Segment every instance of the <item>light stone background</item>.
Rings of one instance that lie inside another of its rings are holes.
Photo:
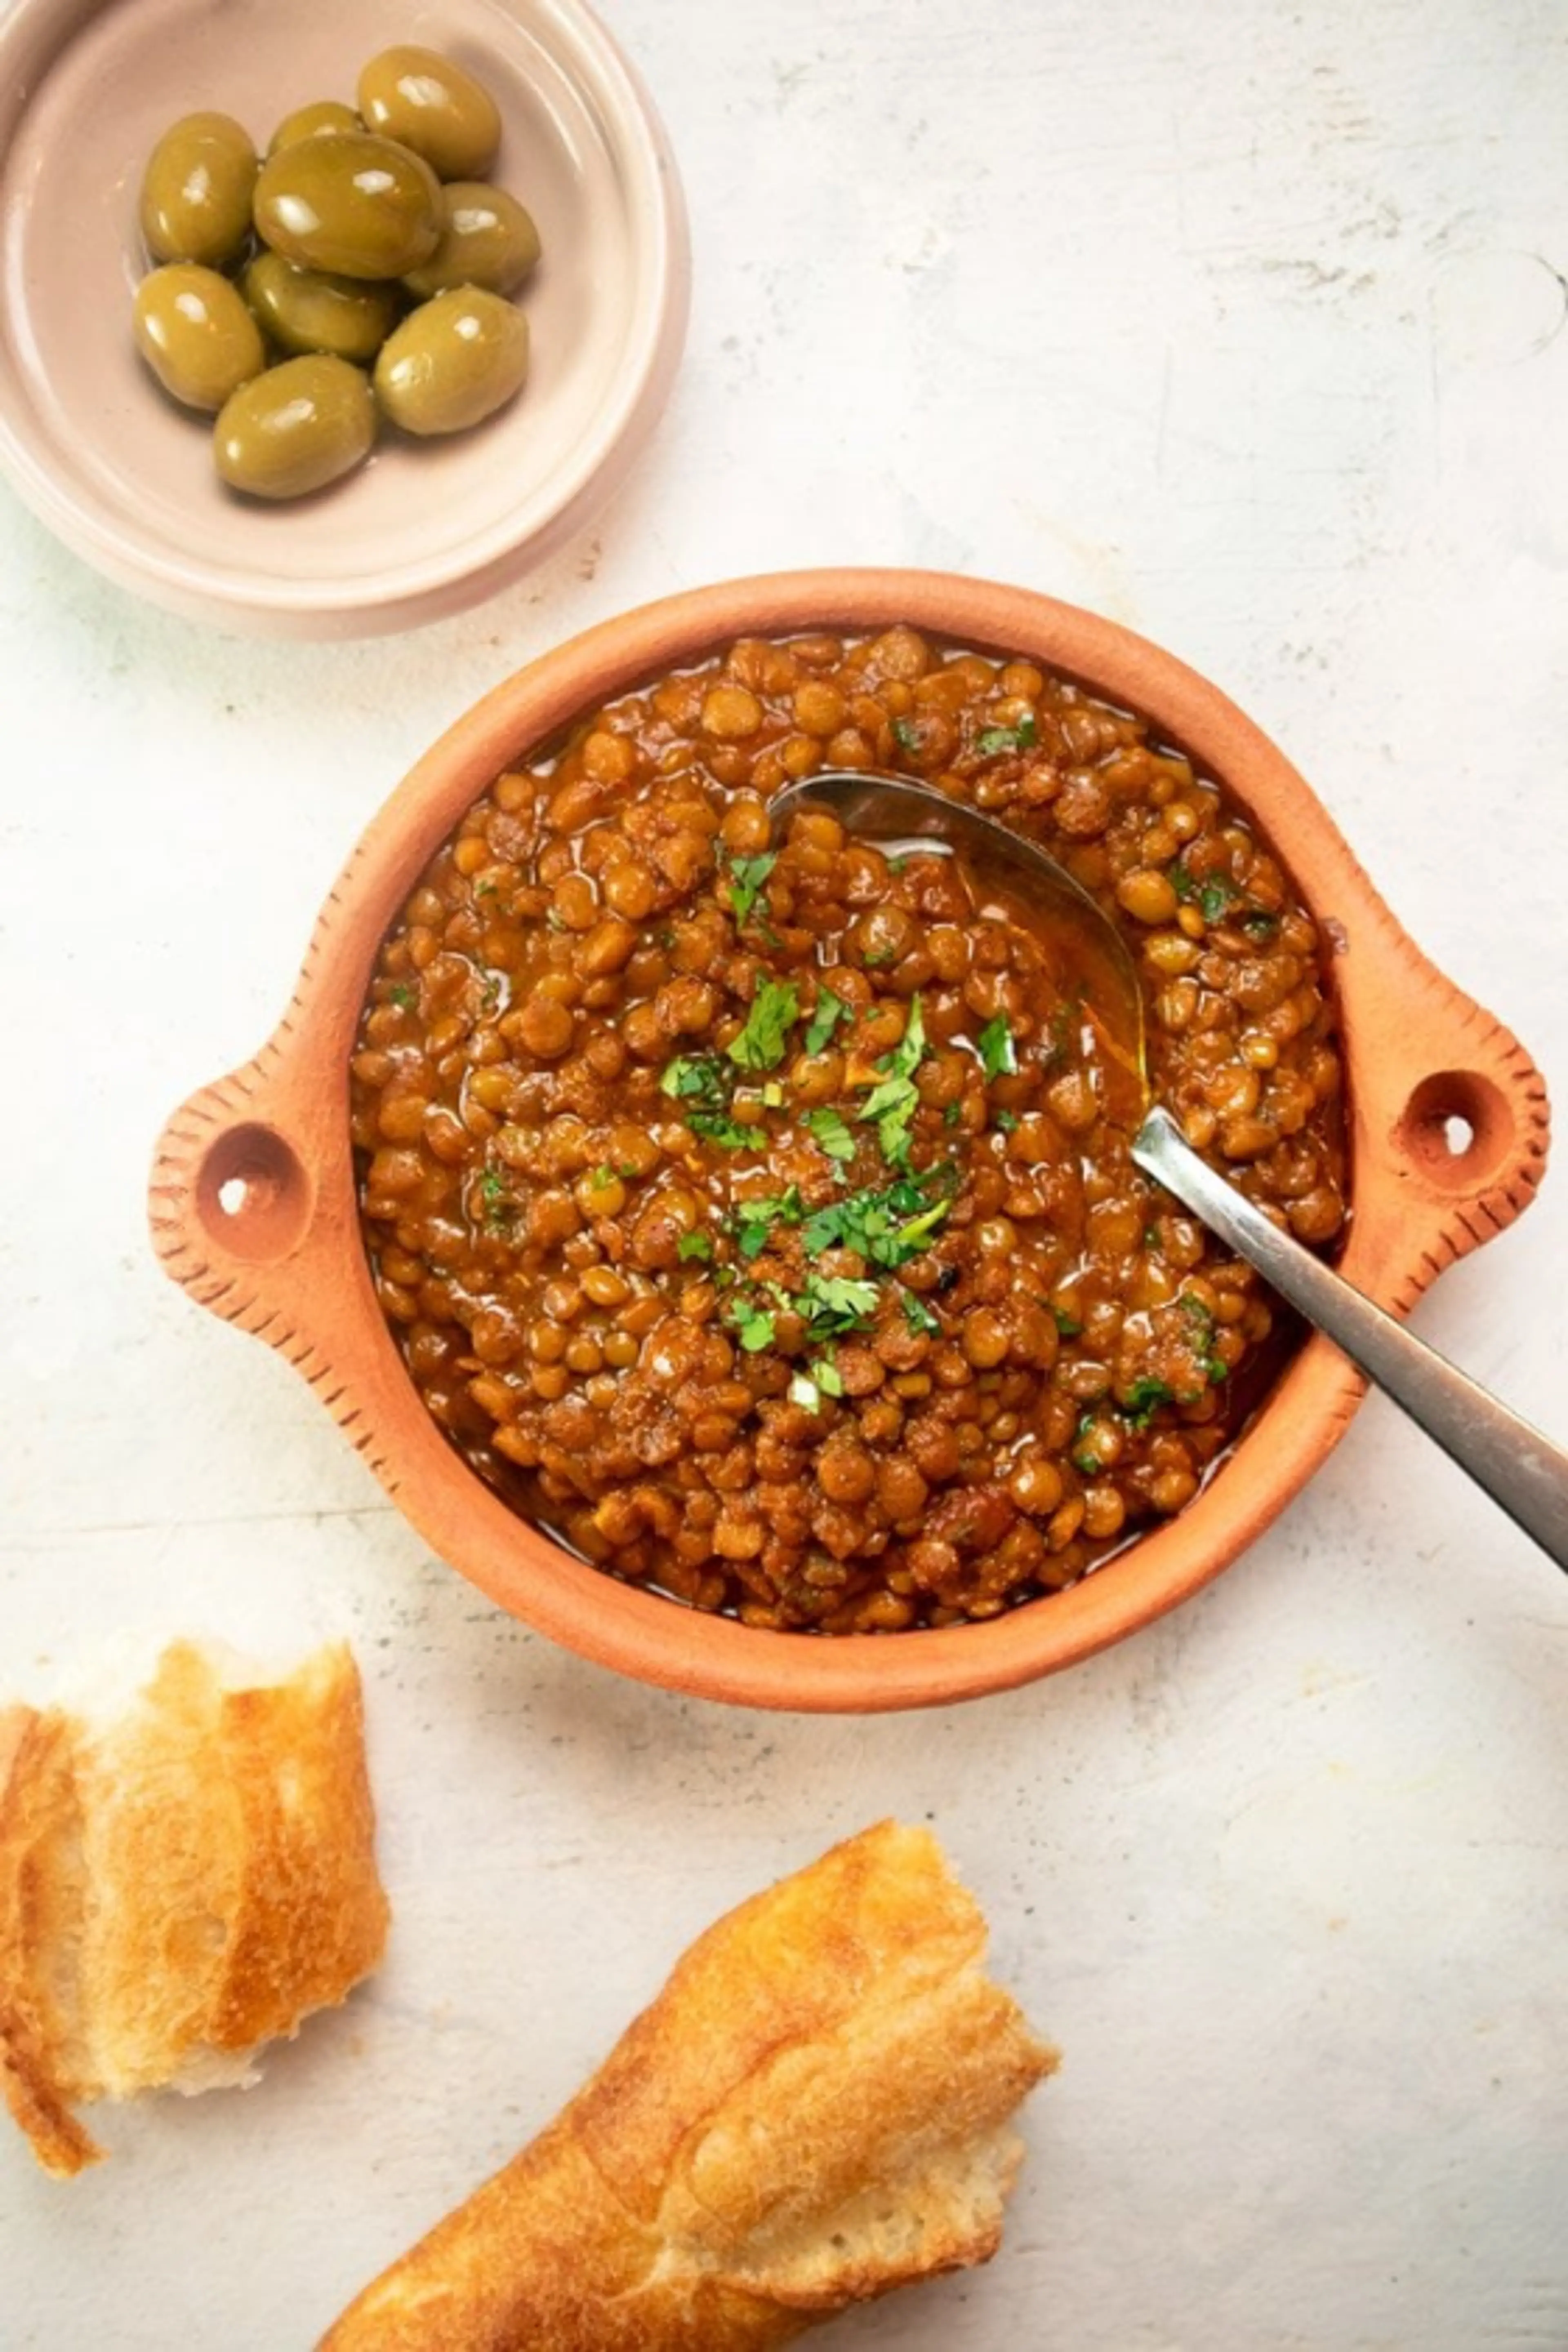
[[[280,1009],[316,908],[354,836],[406,764],[481,688],[580,626],[658,593],[740,572],[833,561],[946,565],[1034,584],[1128,622],[1215,677],[1291,753],[1422,944],[1519,1032],[1568,1104],[1568,21],[1560,0],[1228,0],[1177,9],[1148,0],[604,0],[671,131],[692,207],[697,288],[689,356],[660,433],[625,493],[550,567],[473,616],[391,642],[316,648],[244,644],[160,615],[99,581],[0,496],[2,1655],[5,1687],[36,1697],[108,1635],[206,1628],[275,1657],[346,1632],[363,1662],[395,1934],[374,1988],[279,2054],[257,2090],[105,2116],[111,2162],[63,2188],[0,2140],[0,2345],[45,2352],[264,2352],[306,2345],[351,2292],[553,2112],[702,1924],[737,1897],[884,1812],[933,1822],[994,1922],[994,1964],[1067,2056],[1027,2115],[1028,2162],[995,2264],[839,2324],[837,2342],[919,2352],[1524,2352],[1568,2347],[1568,1584],[1387,1405],[1373,1400],[1307,1496],[1205,1598],[1119,1652],[1037,1687],[952,1712],[864,1723],[731,1713],[620,1683],[503,1622],[423,1549],[291,1371],[185,1301],[153,1264],[142,1209],[152,1139],[181,1097],[253,1051]],[[1524,1222],[1421,1304],[1421,1331],[1568,1440],[1568,1179],[1559,1171]]]

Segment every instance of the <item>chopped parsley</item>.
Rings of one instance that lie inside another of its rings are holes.
[[[791,1379],[788,1394],[791,1401],[814,1412],[819,1412],[823,1395],[837,1398],[844,1393],[843,1378],[829,1352],[810,1360],[805,1372],[797,1371]]]
[[[1279,929],[1279,917],[1259,907],[1243,914],[1239,919],[1240,928],[1253,938],[1262,940],[1271,938]]]
[[[416,989],[408,983],[398,982],[392,984],[389,991],[390,1001],[401,1009],[408,1011],[415,1010],[418,1003],[418,993]]]
[[[976,739],[975,748],[984,757],[1031,748],[1037,740],[1037,724],[1033,716],[1026,716],[1014,727],[994,727],[983,730]]]
[[[885,1160],[894,1167],[908,1168],[910,1149],[910,1124],[920,1103],[912,1076],[927,1048],[921,999],[918,992],[911,997],[903,1038],[876,1066],[881,1076],[858,1114],[859,1121],[877,1121],[879,1144]]]
[[[731,910],[738,927],[743,929],[754,912],[760,920],[769,913],[764,886],[776,863],[776,852],[764,852],[752,856],[731,858],[728,863],[728,887]]]
[[[921,739],[919,728],[915,722],[907,717],[900,717],[893,719],[891,731],[900,748],[909,754],[919,751]]]
[[[876,1282],[840,1276],[824,1276],[815,1271],[807,1275],[802,1292],[790,1304],[807,1319],[808,1337],[815,1339],[836,1337],[864,1327],[873,1319],[882,1294]]]
[[[1195,904],[1206,924],[1217,923],[1242,898],[1242,894],[1229,877],[1217,873],[1200,877],[1194,876],[1184,861],[1179,858],[1168,870],[1168,877],[1180,901]]]
[[[773,1344],[775,1334],[775,1318],[773,1313],[757,1299],[736,1296],[728,1300],[724,1308],[724,1318],[734,1330],[741,1348],[746,1352],[755,1353]]]
[[[510,1198],[506,1181],[494,1168],[487,1168],[479,1179],[479,1189],[486,1223],[494,1226],[504,1223],[515,1213],[515,1204]]]
[[[933,1335],[941,1329],[940,1319],[931,1308],[914,1293],[900,1286],[899,1296],[900,1306],[910,1330],[916,1335]]]
[[[810,1055],[819,1054],[825,1049],[840,1022],[852,1017],[852,1007],[829,989],[822,986],[818,992],[812,1015],[804,1038],[804,1050]]]
[[[807,1215],[803,1223],[803,1243],[808,1254],[815,1256],[833,1248],[849,1248],[879,1267],[891,1271],[924,1251],[931,1233],[947,1214],[952,1204],[951,1197],[931,1201],[926,1188],[936,1179],[937,1171],[902,1177],[884,1191],[863,1190]]]
[[[791,1185],[783,1196],[756,1198],[739,1202],[730,1213],[729,1219],[741,1255],[749,1261],[758,1256],[768,1245],[774,1225],[781,1223],[793,1225],[802,1223],[805,1210],[797,1186]]]
[[[713,1255],[713,1244],[711,1237],[704,1232],[693,1232],[681,1235],[677,1245],[677,1257],[679,1262],[710,1261]]]
[[[1050,1309],[1060,1337],[1068,1339],[1079,1336],[1083,1328],[1081,1322],[1064,1308],[1053,1305]]]
[[[1228,1379],[1230,1367],[1217,1352],[1215,1322],[1213,1313],[1202,1300],[1191,1293],[1183,1293],[1178,1303],[1191,1326],[1190,1343],[1208,1382],[1216,1385]]]
[[[773,1069],[784,1058],[789,1030],[798,1016],[798,995],[794,983],[763,979],[758,986],[744,1025],[726,1049],[729,1058],[742,1069],[763,1071]]]
[[[854,1159],[856,1146],[848,1127],[840,1112],[829,1106],[808,1111],[804,1123],[818,1146],[829,1159],[840,1163],[847,1163]]]
[[[1015,1044],[1010,1026],[1005,1014],[998,1014],[979,1032],[977,1045],[983,1069],[987,1082],[1004,1075],[1015,1075],[1018,1066]]]
[[[995,1113],[993,1123],[997,1129],[1005,1134],[1009,1134],[1015,1131],[1020,1123],[1018,1114],[1007,1108],[1002,1108]]]
[[[679,1056],[666,1066],[659,1082],[661,1091],[682,1104],[686,1121],[692,1132],[726,1149],[755,1148],[759,1139],[755,1131],[731,1118],[730,1111],[731,1094],[734,1082],[733,1075],[716,1055]]]
[[[1174,1394],[1167,1383],[1158,1378],[1144,1376],[1132,1382],[1125,1398],[1120,1402],[1119,1409],[1131,1429],[1142,1430],[1148,1426],[1155,1411],[1162,1405],[1175,1402]]]
[[[955,1100],[945,1107],[942,1116],[944,1125],[950,1128],[959,1126],[963,1117],[963,1105],[961,1100]]]

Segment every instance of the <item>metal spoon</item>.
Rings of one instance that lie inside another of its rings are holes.
[[[1131,1144],[1131,1158],[1223,1239],[1413,1419],[1559,1566],[1568,1571],[1568,1454],[1269,1221],[1191,1148],[1174,1119],[1149,1098],[1142,985],[1129,947],[1091,896],[1047,852],[970,807],[922,784],[872,773],[830,772],[791,783],[769,805],[774,840],[782,839],[792,814],[807,803],[825,807],[859,838],[962,856],[1039,903],[1048,898],[1081,936],[1097,938],[1107,977],[1116,992],[1115,1031],[1141,1088],[1142,1117]]]

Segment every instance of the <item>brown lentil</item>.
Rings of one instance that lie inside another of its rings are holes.
[[[1127,1147],[1138,1099],[1099,1016],[1084,950],[944,857],[889,856],[808,810],[773,852],[765,803],[781,783],[827,764],[908,772],[988,811],[1062,856],[1127,936],[1147,973],[1151,1079],[1192,1138],[1273,1218],[1318,1247],[1334,1241],[1345,1217],[1340,1062],[1318,933],[1269,846],[1142,723],[1033,665],[942,646],[902,626],[866,640],[751,641],[594,713],[565,748],[501,775],[428,864],[379,954],[350,1068],[362,1217],[380,1303],[427,1408],[458,1450],[510,1502],[606,1570],[761,1627],[877,1633],[976,1621],[1077,1580],[1144,1525],[1187,1505],[1280,1362],[1284,1327],[1257,1279],[1132,1167]]]

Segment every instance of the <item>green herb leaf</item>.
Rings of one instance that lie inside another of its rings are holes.
[[[829,1356],[814,1359],[810,1368],[823,1393],[835,1398],[841,1397],[844,1392],[844,1382],[837,1365]]]
[[[1205,878],[1197,891],[1197,904],[1205,922],[1217,923],[1239,897],[1236,886],[1226,876],[1215,875]]]
[[[1252,937],[1260,940],[1271,938],[1279,929],[1279,917],[1263,908],[1255,908],[1239,917],[1240,928]]]
[[[763,887],[776,863],[776,853],[766,852],[747,857],[731,858],[728,867],[728,887],[731,910],[738,927],[743,928],[755,910],[760,914],[767,912],[767,902]]]
[[[917,1335],[931,1335],[941,1329],[940,1319],[933,1310],[916,1294],[900,1286],[899,1295],[900,1303],[909,1328]]]
[[[735,1234],[740,1254],[749,1261],[759,1255],[770,1242],[776,1223],[799,1224],[805,1213],[804,1204],[797,1186],[791,1185],[783,1196],[757,1198],[737,1202],[727,1220]]]
[[[933,1202],[929,1195],[931,1184],[949,1181],[946,1169],[901,1177],[887,1190],[866,1189],[807,1215],[803,1226],[803,1243],[809,1256],[839,1247],[853,1250],[878,1267],[890,1271],[923,1251],[931,1234],[952,1207],[952,1195]]]
[[[713,1055],[678,1057],[668,1065],[659,1080],[660,1090],[666,1095],[678,1099],[722,1100],[727,1089],[727,1078],[721,1066]]]
[[[862,1328],[873,1318],[881,1296],[876,1282],[839,1276],[825,1276],[815,1272],[808,1275],[803,1291],[794,1302],[796,1309],[806,1317],[812,1337],[826,1337]]]
[[[943,1124],[951,1129],[959,1125],[963,1117],[963,1106],[961,1101],[956,1100],[948,1104],[943,1110]]]
[[[704,1232],[693,1232],[681,1235],[677,1245],[677,1258],[681,1262],[710,1260],[713,1255],[713,1243],[711,1237]]]
[[[1009,1024],[1005,1014],[998,1014],[980,1031],[977,1042],[984,1074],[988,1082],[1001,1076],[1016,1074],[1018,1066],[1016,1047]]]
[[[1009,1134],[1015,1131],[1020,1123],[1018,1114],[1007,1108],[1002,1108],[995,1113],[993,1123],[997,1129],[1005,1134]]]
[[[761,1130],[740,1123],[724,1113],[692,1108],[687,1112],[687,1124],[694,1134],[729,1150],[759,1149],[763,1139]]]
[[[1033,717],[1026,717],[1015,727],[996,727],[984,730],[976,740],[975,748],[984,757],[1031,748],[1037,740],[1037,723]]]
[[[914,721],[906,717],[900,717],[893,719],[891,731],[900,749],[911,754],[919,751],[921,739],[919,728]]]
[[[805,1373],[797,1371],[790,1379],[787,1391],[788,1401],[814,1413],[820,1410],[821,1395],[818,1384]]]
[[[402,1010],[409,1011],[416,1009],[418,1002],[417,989],[407,983],[398,982],[392,984],[389,990],[389,1000]]]
[[[774,1314],[754,1298],[736,1297],[726,1302],[724,1318],[735,1331],[741,1348],[747,1352],[755,1353],[773,1344],[775,1334]]]
[[[851,1007],[828,988],[821,987],[818,992],[810,1022],[804,1037],[804,1050],[812,1055],[821,1053],[827,1045],[839,1023],[851,1017]]]
[[[797,1018],[798,1000],[795,983],[762,980],[752,1003],[744,1026],[726,1048],[730,1059],[743,1069],[770,1070],[782,1062],[786,1050],[788,1031]]]
[[[848,1127],[840,1112],[829,1106],[808,1111],[804,1123],[821,1150],[835,1162],[847,1163],[854,1159],[856,1146]]]
[[[1081,1322],[1066,1310],[1054,1305],[1050,1310],[1058,1327],[1058,1334],[1063,1338],[1073,1338],[1080,1335],[1083,1328]]]
[[[1174,1402],[1174,1394],[1167,1383],[1157,1378],[1144,1376],[1132,1382],[1124,1400],[1121,1402],[1118,1408],[1133,1430],[1146,1429],[1159,1405]]]

